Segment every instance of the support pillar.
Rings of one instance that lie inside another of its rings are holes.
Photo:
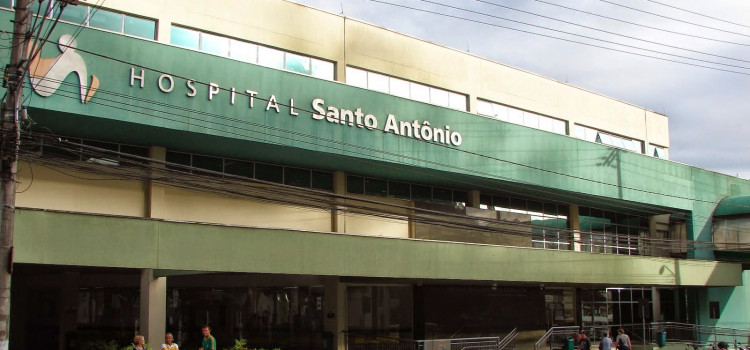
[[[324,281],[324,323],[324,343],[327,336],[332,336],[333,340],[332,347],[325,350],[346,350],[346,338],[344,332],[346,329],[346,285],[340,282],[338,277],[326,277]]]
[[[78,346],[75,336],[77,332],[78,316],[78,308],[79,277],[79,273],[75,271],[65,271],[62,275],[62,279],[63,283],[61,288],[60,303],[59,328],[59,338],[58,349],[61,350],[69,349],[72,344]]]
[[[579,206],[575,204],[569,204],[569,209],[567,223],[569,229],[571,233],[570,240],[570,250],[578,251],[582,250],[581,249],[580,219]]]
[[[662,322],[661,315],[660,290],[658,288],[652,287],[651,289],[652,301],[651,299],[652,305],[652,315],[651,322]]]
[[[333,232],[342,233],[346,232],[346,213],[339,210],[338,206],[331,209],[331,231]],[[335,171],[333,174],[333,192],[338,195],[346,195],[346,173],[342,171]],[[337,199],[336,202],[341,202],[346,201],[343,199]]]
[[[153,269],[141,269],[140,294],[140,334],[144,336],[148,344],[154,349],[156,344],[162,344],[166,333],[166,302],[167,298],[166,287],[166,277],[154,277],[153,273]]]
[[[149,181],[146,183],[147,189],[147,199],[146,208],[147,212],[145,214],[147,218],[164,218],[165,198],[166,195],[164,186]],[[149,147],[149,157],[156,160],[162,161],[166,161],[166,148],[155,146]],[[160,163],[152,163],[151,166],[164,167],[164,165]]]
[[[468,192],[468,201],[466,204],[467,207],[478,208],[480,208],[481,205],[480,200],[480,191],[478,190],[471,190],[469,191]]]

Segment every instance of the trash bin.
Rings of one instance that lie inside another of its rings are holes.
[[[660,331],[657,331],[657,337],[656,341],[658,346],[660,347],[664,347],[666,344],[666,331],[662,330],[658,330]]]
[[[573,337],[570,336],[566,338],[566,344],[564,349],[567,350],[575,350],[574,341]]]

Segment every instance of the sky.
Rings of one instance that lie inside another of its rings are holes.
[[[418,38],[467,52],[633,104],[669,116],[670,160],[750,180],[750,1],[744,0],[419,0],[290,0],[295,2],[383,27]],[[410,9],[406,7],[446,14],[452,17]]]

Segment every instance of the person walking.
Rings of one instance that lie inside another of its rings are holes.
[[[599,345],[599,350],[611,350],[612,348],[613,342],[610,336],[609,332],[605,332],[604,334],[603,332],[602,338]]]
[[[202,332],[203,338],[201,345],[202,344],[199,350],[217,350],[216,342],[215,338],[211,335],[211,329],[208,325],[204,325],[202,328]]]
[[[166,333],[165,338],[165,344],[162,344],[161,349],[164,350],[179,350],[178,344],[174,343],[174,338],[172,333]]]
[[[616,349],[621,350],[628,350],[632,349],[632,345],[631,341],[629,337],[625,332],[624,329],[620,328],[619,330],[618,328],[618,335],[616,339],[615,345]]]

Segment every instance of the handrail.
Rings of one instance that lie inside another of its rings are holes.
[[[504,349],[513,342],[514,343],[518,334],[517,328],[515,328],[509,332],[498,344],[498,350],[502,350]]]
[[[556,335],[561,335],[574,333],[578,333],[581,327],[578,326],[564,326],[560,327],[553,327],[551,328],[535,343],[534,348],[535,350],[539,350],[540,345],[548,341],[551,336]]]

